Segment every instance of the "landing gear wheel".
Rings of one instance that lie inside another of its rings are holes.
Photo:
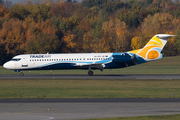
[[[93,76],[93,71],[88,71],[88,75],[91,76]]]
[[[24,76],[24,72],[23,74],[21,71],[20,76]]]

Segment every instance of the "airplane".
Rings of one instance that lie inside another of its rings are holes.
[[[141,49],[126,52],[116,53],[76,53],[70,54],[72,53],[66,54],[48,54],[50,53],[44,54],[26,54],[18,55],[14,57],[3,65],[4,68],[12,70],[15,70],[15,72],[21,72],[20,76],[24,76],[23,70],[47,70],[68,69],[82,69],[89,70],[88,73],[89,76],[93,76],[93,72],[92,70],[98,69],[102,71],[105,69],[109,69],[122,68],[131,66],[151,61],[160,59],[163,57],[162,56],[161,52],[169,38],[174,36],[176,35],[164,34],[158,34],[153,36],[147,44]]]

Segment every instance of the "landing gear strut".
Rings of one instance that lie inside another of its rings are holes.
[[[93,71],[89,70],[91,71],[88,71],[88,75],[91,76],[93,76]]]
[[[20,76],[24,76],[24,74],[21,70]]]
[[[91,71],[91,67],[89,65],[89,69],[88,74],[89,76],[93,76],[93,71]]]

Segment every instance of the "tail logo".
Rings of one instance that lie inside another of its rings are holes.
[[[145,59],[150,59],[150,60],[154,59],[158,59],[160,56],[160,52],[161,52],[163,47],[163,43],[161,41],[158,37],[154,36],[145,46],[144,48],[139,51],[138,52],[137,54]]]
[[[151,50],[147,55],[147,59],[155,59],[159,58],[160,54],[159,52],[155,50]]]

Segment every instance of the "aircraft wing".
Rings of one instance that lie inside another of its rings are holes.
[[[75,63],[77,64],[73,66],[84,68],[97,68],[101,70],[104,70],[102,69],[106,66],[102,63]]]

